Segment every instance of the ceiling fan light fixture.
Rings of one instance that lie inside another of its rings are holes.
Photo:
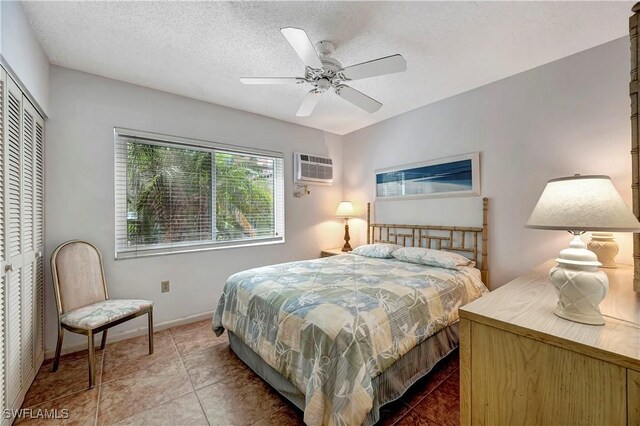
[[[334,53],[335,49],[335,45],[332,42],[328,41],[320,41],[316,43],[316,47],[317,53],[318,51],[321,56],[325,56],[327,57]]]
[[[329,80],[325,78],[322,78],[317,81],[316,87],[319,92],[324,92],[331,87],[331,84]]]
[[[335,50],[334,44],[327,40],[316,43],[315,48],[304,30],[297,28],[287,27],[280,30],[305,65],[305,77],[287,77],[283,78],[265,77],[244,77],[240,79],[243,84],[295,84],[310,83],[314,88],[306,96],[296,115],[301,117],[310,115],[319,101],[319,96],[333,86],[337,95],[367,112],[372,113],[377,111],[382,107],[382,103],[344,84],[344,82],[405,71],[407,67],[406,61],[401,55],[397,54],[373,60],[343,68],[340,62],[330,56]]]

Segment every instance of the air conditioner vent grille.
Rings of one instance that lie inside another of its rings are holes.
[[[324,158],[320,157],[310,156],[310,160],[309,161],[317,163],[326,164],[332,164],[332,160],[328,158]]]
[[[330,185],[333,181],[333,163],[332,159],[328,158],[299,153],[294,153],[294,180],[296,183],[319,184]]]
[[[303,176],[316,179],[333,179],[333,172],[332,167],[328,167],[311,164],[303,163],[302,162],[301,167]]]

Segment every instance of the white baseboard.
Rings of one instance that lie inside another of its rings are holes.
[[[213,316],[213,311],[209,311],[202,313],[193,315],[159,323],[154,324],[154,330],[155,332],[182,325],[207,319],[211,319]],[[108,343],[111,343],[147,334],[147,327],[140,327],[132,330],[129,330],[114,334],[110,331],[108,335]],[[87,349],[87,342],[68,345],[63,345],[62,350],[62,354],[67,354]],[[52,359],[55,355],[55,347],[46,349],[45,354],[45,359]]]

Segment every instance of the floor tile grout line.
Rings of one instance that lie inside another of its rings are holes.
[[[152,410],[170,403],[191,393],[195,393],[195,389],[190,392],[187,392],[183,394],[178,395],[170,399],[155,406],[140,411],[140,413]],[[140,372],[131,373],[107,382],[107,384],[111,383],[122,378],[125,378],[129,376]],[[185,373],[190,381],[191,383],[191,380],[181,359],[180,358],[181,363],[185,369]],[[119,420],[115,423],[118,423],[132,417],[133,416],[129,416]],[[200,405],[206,420],[208,424],[209,423],[201,404]],[[177,350],[175,344],[171,338],[171,340],[175,349]],[[193,383],[192,386],[193,389]],[[197,393],[196,396],[197,398]]]
[[[413,411],[413,408],[409,408],[409,410],[401,416],[395,421],[390,425],[393,426],[400,422],[400,421],[412,411]]]
[[[98,392],[96,407],[96,415],[94,425],[97,425],[100,398],[103,384],[108,383],[125,378],[136,373],[137,372],[130,373],[110,380],[105,382],[103,378],[105,358],[108,349],[112,349],[112,344],[118,342],[113,342],[111,345],[107,344],[104,350],[96,348],[101,357],[100,364],[100,378],[99,383],[96,387]],[[84,388],[51,398],[35,402],[25,408],[31,408],[43,405],[48,403],[80,394],[91,390],[91,388],[83,387]],[[186,372],[186,367],[180,353],[177,349],[177,346],[173,340],[173,333],[170,333],[171,329],[167,329],[169,335],[171,339],[173,347],[176,352],[181,363]],[[209,422],[198,396],[196,396],[207,421]],[[186,373],[191,383],[194,394],[196,390],[190,376]],[[180,395],[175,398],[168,401],[170,402],[192,392],[189,392],[183,395]],[[78,351],[64,355],[67,356],[76,354],[83,351]],[[65,359],[61,359],[61,363],[63,363]],[[35,385],[36,379],[34,382],[31,386]],[[82,359],[84,357],[79,357],[78,360]],[[82,361],[85,363],[86,359]],[[42,367],[44,367],[44,362]]]
[[[396,421],[395,421],[390,425],[393,426],[397,424],[397,423],[414,410],[415,406],[410,406],[409,404],[405,403],[409,408],[406,413],[405,413],[399,417]],[[403,402],[404,404],[404,401],[400,401]]]
[[[26,409],[32,409],[39,406],[55,401],[75,395],[84,392],[85,392],[90,389],[88,388],[82,388],[84,389],[77,390],[61,396],[50,399],[36,403],[27,407],[23,407]]]
[[[168,335],[170,336],[173,348],[174,348],[192,386],[192,390],[195,394],[206,421],[210,426],[210,423],[198,394],[195,386],[191,377],[188,373],[184,360],[184,355],[178,350],[177,345],[174,339],[174,333],[169,329]],[[407,412],[394,422],[393,425],[395,425],[408,415],[421,402],[429,395],[441,386],[454,374],[460,369],[456,368],[451,372],[449,373],[432,389],[417,402],[411,406],[404,401],[401,401],[403,405],[408,408]],[[94,424],[97,425],[101,392],[103,382],[101,379],[98,386],[98,395],[97,399],[95,420]],[[52,401],[87,391],[89,389],[84,389],[74,392],[42,402],[35,405],[40,405]],[[100,373],[101,378],[104,372],[104,364],[108,346],[106,347],[102,354]],[[188,394],[189,392],[159,405],[163,405]],[[282,407],[271,414],[283,411],[286,407]],[[112,381],[127,377],[130,375],[125,375],[120,378],[114,379]],[[440,424],[437,420],[436,424]]]
[[[114,423],[110,423],[109,425],[114,424],[118,424],[133,417],[146,412],[157,409],[164,406],[192,393],[195,393],[195,391],[191,391],[183,394],[180,394],[175,397],[161,403],[155,406],[150,407],[142,410],[131,416],[119,419]],[[206,419],[206,414],[205,417]]]
[[[191,385],[194,393],[207,423],[210,426],[211,424],[198,394],[195,386],[189,374],[183,359],[182,355],[178,349],[176,344],[173,338],[173,333],[171,332],[171,328],[169,328],[169,335],[172,343],[178,355],[178,357],[183,367]]]
[[[416,406],[412,407],[405,413],[399,418],[390,425],[390,426],[394,426],[398,424],[399,422],[413,411],[415,411]],[[427,417],[430,420],[436,424],[436,426],[442,426],[442,424],[438,421],[431,419],[433,418]]]
[[[447,375],[443,381],[443,382],[448,379],[454,374],[458,371],[459,371],[459,367],[456,367],[452,372]]]
[[[395,425],[412,411],[426,398],[431,394],[438,388],[445,383],[445,381],[449,379],[455,372],[459,370],[459,367],[448,374],[435,386],[414,404],[410,405],[403,401],[400,401],[406,404],[405,405],[409,406],[409,410],[398,419],[394,422],[393,422],[391,426]],[[440,423],[436,421],[437,424],[441,424]]]
[[[123,379],[135,374],[140,373],[141,370],[137,371],[134,371],[130,373],[125,374],[121,376],[113,378],[107,381],[101,380],[101,384],[109,384],[117,380]],[[125,340],[121,341],[118,341],[120,342],[127,341]],[[154,338],[156,333],[154,331]],[[161,333],[163,331],[161,331],[157,333]],[[130,338],[132,339],[136,338],[135,336],[134,338]],[[178,353],[178,357],[179,359],[179,355]],[[119,343],[118,342],[114,342],[117,343]],[[131,339],[126,339],[129,340]],[[146,343],[145,346],[146,348]]]
[[[407,412],[394,422],[390,425],[392,426],[394,426],[396,425],[404,418],[413,411],[415,410],[413,408],[407,411]],[[435,425],[433,426],[444,426],[438,421],[434,420],[429,417],[427,417],[427,419],[432,421]]]
[[[96,426],[98,425],[98,421],[100,401],[102,386],[103,382],[104,364],[105,357],[106,357],[107,346],[106,344],[102,354],[102,356],[100,370],[100,382],[98,386],[98,393],[97,398],[95,418],[94,425]]]
[[[268,414],[264,415],[264,417],[257,421],[251,424],[251,426],[255,426],[259,424],[265,420],[267,418],[288,408],[291,408],[287,405],[284,405],[284,406]],[[290,401],[285,401],[286,403],[291,405],[297,410],[301,411],[304,416],[304,411],[299,409],[296,405],[289,402]],[[286,400],[287,399],[281,396],[282,398]]]
[[[450,375],[451,374],[449,374],[441,380],[428,392],[420,398],[413,404],[411,405],[407,403],[408,406],[412,409],[414,408],[433,392],[440,386],[441,386]]]
[[[459,367],[455,369],[442,380],[432,391],[427,394],[427,396],[432,393],[436,390],[441,386],[445,384],[445,382],[449,380],[459,369]],[[436,419],[428,416],[426,417],[436,423],[436,425],[442,425],[442,423]],[[423,399],[421,401],[425,399],[423,397]],[[457,414],[460,415],[460,413]]]
[[[191,391],[168,400],[156,406],[143,411],[151,410],[162,406],[168,404],[193,392],[196,397],[206,422],[210,426],[211,422],[207,415],[197,389],[191,376],[186,368],[186,362],[189,351],[187,350],[184,354],[178,349],[175,341],[180,335],[170,327],[167,334],[170,338],[171,344],[192,387]],[[100,401],[102,392],[102,386],[117,380],[123,379],[135,374],[136,372],[130,373],[106,382],[103,380],[106,352],[112,353],[113,349],[109,344],[105,349],[101,351],[100,370],[100,380],[97,386],[97,396],[94,426],[98,426]],[[416,411],[416,407],[448,381],[455,374],[461,369],[457,365],[452,371],[448,373],[430,390],[415,403],[411,405],[404,401],[399,401],[409,409],[391,424],[396,425],[409,415],[412,411]],[[31,406],[33,407],[64,398],[71,397],[76,397],[82,393],[90,390],[87,386],[86,388],[40,402]],[[440,421],[429,416],[428,418],[436,425],[443,426]],[[274,411],[270,415],[280,413],[285,410],[286,406],[284,406]],[[202,387],[201,389],[214,385],[220,382],[214,382]],[[265,419],[260,419],[255,425]]]
[[[47,403],[58,400],[62,398],[68,397],[75,394],[89,390],[90,388],[86,387],[88,388],[83,388],[76,391],[69,392],[69,393],[54,397],[55,398],[46,399],[42,401],[40,401],[29,406],[22,408],[31,408],[39,406],[44,404]],[[35,378],[34,380],[30,386],[30,389],[35,384],[37,380]],[[42,370],[43,366],[41,366]],[[38,379],[41,380],[43,379]]]
[[[210,382],[206,382],[198,386],[194,384],[193,386],[195,390],[195,391],[199,391],[214,385],[219,384],[225,383],[227,379],[223,378],[219,378],[219,379]],[[203,352],[211,349],[209,348],[202,348],[188,352]],[[182,355],[179,354],[181,360],[184,364],[184,360],[182,359]],[[185,364],[185,368],[186,370],[186,366]],[[2,0],[0,0],[1,3]],[[191,376],[188,377],[191,378]]]

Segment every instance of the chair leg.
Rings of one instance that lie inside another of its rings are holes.
[[[153,313],[152,315],[153,310],[151,308],[148,313],[148,330],[149,350],[149,354],[153,354],[154,349],[153,334]]]
[[[107,336],[107,329],[105,329],[102,333],[102,337],[100,349],[103,350],[104,350],[106,346]]]
[[[88,349],[89,355],[88,353],[89,363],[89,388],[93,388],[95,383],[95,357],[94,338],[93,331],[88,331]]]
[[[58,323],[58,336],[55,354],[55,356],[52,367],[52,372],[56,372],[58,370],[61,353],[61,351],[63,340],[64,329]]]

